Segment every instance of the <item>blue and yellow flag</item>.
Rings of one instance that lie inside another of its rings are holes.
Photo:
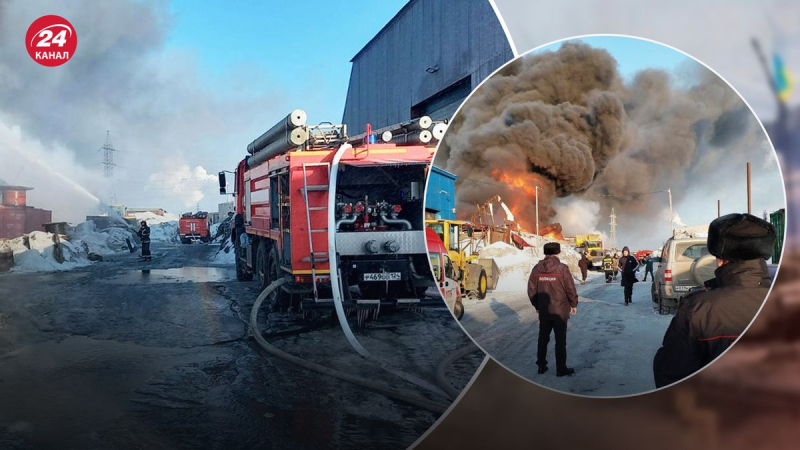
[[[775,83],[778,95],[782,102],[786,102],[790,97],[794,88],[794,81],[791,76],[791,75],[784,65],[782,58],[777,53],[773,55],[774,71]]]

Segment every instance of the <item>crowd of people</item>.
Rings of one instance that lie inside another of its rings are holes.
[[[721,355],[744,331],[755,316],[767,295],[771,282],[766,262],[771,256],[777,230],[769,222],[749,214],[729,214],[713,221],[709,226],[707,245],[709,253],[716,257],[717,267],[714,278],[705,282],[704,286],[682,297],[676,314],[665,333],[662,345],[653,358],[653,372],[656,387],[665,386],[689,376]],[[545,258],[533,268],[528,280],[527,294],[539,317],[539,331],[537,356],[538,374],[547,372],[547,349],[551,333],[555,331],[556,376],[574,375],[575,370],[567,366],[567,324],[570,316],[577,314],[579,298],[573,277],[567,265],[559,261],[560,244],[553,242],[544,245]],[[641,265],[625,246],[620,256],[607,254],[603,262],[603,268],[614,280],[619,274],[625,307],[633,302],[633,285],[639,281],[636,275]],[[580,260],[581,283],[585,284],[591,263],[586,252]],[[649,253],[644,260],[645,276],[653,276],[653,258]]]

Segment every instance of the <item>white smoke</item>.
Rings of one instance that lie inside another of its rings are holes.
[[[196,166],[193,168],[186,164],[176,161],[170,164],[173,167],[154,174],[149,177],[147,189],[160,191],[164,194],[181,201],[183,206],[187,207],[194,208],[197,204],[205,195],[208,190],[213,190],[217,185],[217,176],[209,173],[203,166]]]
[[[562,225],[562,234],[566,237],[571,237],[584,234],[600,234],[603,238],[604,242],[608,242],[608,236],[599,230],[600,216],[600,204],[597,202],[575,197],[557,198],[553,203],[556,214],[553,221]]]

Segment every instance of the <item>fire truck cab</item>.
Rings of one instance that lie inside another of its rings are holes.
[[[373,308],[375,312],[382,307],[420,307],[430,304],[441,306],[441,299],[426,298],[425,291],[434,284],[425,244],[422,195],[429,166],[435,147],[414,141],[420,130],[405,130],[405,142],[368,143],[372,135],[349,139],[346,135],[346,127],[338,125],[307,127],[293,122],[291,115],[249,145],[251,155],[240,162],[235,173],[235,214],[232,235],[236,256],[237,279],[242,280],[256,279],[262,289],[280,278],[290,277],[291,281],[269,298],[277,309],[298,308],[304,310],[333,306],[331,275],[338,277],[342,302],[346,308]],[[225,192],[224,177],[220,175],[220,192]],[[301,137],[292,141],[294,133]]]

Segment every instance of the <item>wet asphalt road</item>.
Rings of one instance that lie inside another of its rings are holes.
[[[135,255],[118,255],[76,271],[48,274],[4,274],[0,276],[0,448],[223,448],[406,448],[436,420],[436,415],[266,356],[251,340],[244,322],[257,295],[254,283],[236,282],[230,267],[211,267],[208,258],[217,246],[155,244],[153,262],[138,262]],[[469,342],[444,308],[415,313],[384,314],[374,327],[358,333],[366,347],[392,358],[392,363],[416,375],[432,380],[435,363]],[[261,331],[297,330],[301,332],[269,340],[288,352],[343,370],[408,388],[360,359],[346,343],[338,326],[324,316],[311,323],[286,313],[272,316]],[[477,354],[456,365],[449,374],[457,387],[465,386],[481,359]]]

